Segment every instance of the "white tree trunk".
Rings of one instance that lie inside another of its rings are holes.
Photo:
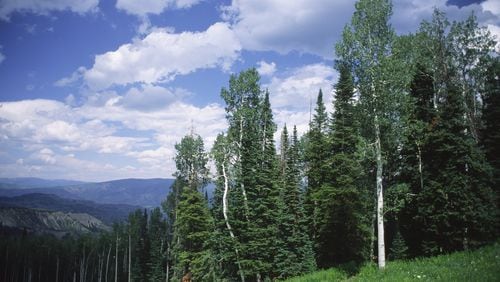
[[[108,280],[108,275],[109,263],[110,255],[112,247],[112,244],[110,244],[109,247],[106,261],[105,278],[105,282],[109,281]]]
[[[115,282],[118,282],[118,245],[119,239],[117,235],[116,239],[115,254]]]
[[[225,166],[223,161],[222,164],[222,169],[224,181],[223,205],[223,215],[225,222],[227,228],[232,239],[232,240],[236,241],[236,239],[229,221],[227,213],[228,213],[228,202],[227,198],[229,189],[228,177],[227,176]],[[245,278],[243,273],[239,259],[239,251],[237,247],[235,245],[235,250],[237,257],[237,263],[238,269],[240,273],[241,281],[244,282]]]
[[[129,252],[128,259],[128,282],[131,282],[131,237],[129,233],[128,240],[128,254]]]
[[[57,256],[56,261],[56,282],[59,282],[59,265],[60,261],[59,256]]]
[[[384,225],[383,202],[383,168],[381,147],[380,128],[377,113],[374,117],[375,134],[376,168],[377,166],[376,175],[377,209],[377,231],[378,239],[377,237],[378,245],[378,267],[382,270],[385,266],[385,253],[384,230]]]

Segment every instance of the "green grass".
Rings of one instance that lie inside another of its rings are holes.
[[[459,252],[447,255],[404,261],[396,261],[388,262],[384,270],[378,270],[375,264],[369,264],[361,268],[359,273],[350,277],[343,271],[338,269],[331,269],[319,271],[304,276],[292,278],[286,281],[293,282],[345,281],[482,281],[500,281],[500,243],[499,243],[470,252]]]

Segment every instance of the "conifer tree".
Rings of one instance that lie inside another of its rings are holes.
[[[213,227],[213,223],[205,200],[200,192],[190,188],[185,188],[182,192],[178,207],[177,216],[174,228],[174,236],[177,240],[174,243],[173,250],[176,255],[174,274],[174,278],[179,280],[185,275],[190,273],[194,280],[204,281],[207,280],[206,275],[212,272],[212,267],[210,259],[210,250],[208,245]]]
[[[391,121],[397,114],[399,104],[397,101],[402,80],[395,79],[399,76],[392,71],[399,69],[398,62],[391,59],[392,44],[395,37],[394,32],[389,23],[389,18],[392,13],[392,3],[388,0],[361,0],[355,3],[356,9],[351,20],[351,24],[344,28],[342,39],[336,46],[336,51],[339,58],[351,68],[355,79],[356,87],[360,92],[360,106],[365,119],[362,126],[367,130],[364,136],[373,147],[376,176],[375,181],[376,192],[377,244],[377,255],[379,268],[385,268],[384,199],[383,195],[384,177],[384,160],[389,149],[384,143],[388,138],[386,131],[391,128]]]
[[[422,248],[425,254],[435,254],[467,249],[481,244],[491,238],[494,225],[495,210],[494,197],[488,182],[490,169],[473,137],[467,133],[467,123],[464,117],[465,111],[463,97],[451,79],[449,79],[446,99],[443,103],[438,117],[431,130],[425,152],[424,159],[432,160],[427,165],[428,182],[424,182],[422,191],[416,196],[418,215],[414,218],[422,228]]]
[[[408,240],[409,251],[412,256],[421,255],[421,234],[422,226],[412,219],[419,213],[416,203],[416,196],[421,192],[428,181],[428,165],[433,159],[426,159],[430,132],[432,125],[436,120],[437,112],[433,105],[434,93],[433,75],[424,65],[418,64],[413,80],[410,87],[410,101],[405,122],[405,136],[401,153],[402,168],[399,180],[408,186],[411,196],[401,212],[401,220],[400,225]]]
[[[281,139],[280,168],[280,196],[278,202],[279,213],[278,234],[277,240],[278,248],[275,259],[275,263],[279,278],[284,278],[310,272],[314,270],[316,265],[312,248],[312,243],[307,232],[307,219],[304,214],[303,203],[301,192],[298,149],[298,140],[296,127],[294,127],[293,135],[290,142],[286,125],[285,125],[282,132]]]
[[[359,153],[360,134],[359,123],[356,118],[353,99],[354,89],[352,78],[350,71],[346,66],[339,63],[340,78],[336,86],[336,92],[334,106],[335,110],[330,125],[330,130],[327,143],[330,155],[327,161],[329,169],[326,175],[327,179],[315,195],[320,211],[318,234],[318,264],[322,267],[330,267],[335,264],[339,264],[352,261],[359,263],[368,258],[370,242],[370,227],[369,212],[367,203],[369,192],[360,186],[360,180],[363,174]]]
[[[166,233],[167,229],[166,227],[166,223],[163,218],[160,208],[156,207],[150,214],[149,226],[148,231],[149,231],[150,249],[150,273],[149,277],[150,281],[165,281],[165,272],[167,245],[168,244],[167,239]]]
[[[277,170],[276,153],[274,141],[274,134],[276,130],[276,126],[273,121],[273,117],[269,99],[269,94],[267,90],[259,106],[259,109],[257,134],[259,142],[252,141],[260,145],[256,153],[255,148],[249,144],[244,144],[244,153],[242,156],[242,162],[244,169],[244,176],[248,189],[249,216],[254,220],[249,220],[249,227],[246,235],[248,240],[244,247],[244,251],[246,255],[244,263],[246,263],[250,271],[255,277],[256,281],[260,281],[266,278],[271,278],[274,276],[273,269],[274,255],[276,252],[277,224],[277,215],[278,189],[276,181],[278,175]],[[249,154],[253,151],[253,155]]]
[[[180,280],[185,275],[192,275],[193,279],[200,280],[207,279],[206,275],[213,272],[213,261],[210,259],[211,255],[211,247],[208,243],[211,239],[213,228],[213,222],[206,203],[200,191],[207,182],[208,171],[207,166],[208,157],[204,150],[204,145],[200,136],[193,133],[184,137],[176,147],[177,153],[175,158],[177,170],[175,174],[180,183],[185,183],[185,185],[180,191],[175,208],[175,219],[172,243],[173,261],[173,277]]]
[[[500,60],[498,57],[493,60],[492,66],[489,68],[486,79],[486,84],[484,96],[484,104],[483,119],[484,127],[482,131],[482,136],[481,143],[487,159],[492,167],[493,171],[493,177],[492,184],[495,189],[497,199],[499,199],[500,193],[500,114]],[[498,206],[500,202],[496,202]]]
[[[314,116],[310,123],[307,135],[305,149],[306,172],[307,178],[307,187],[305,197],[305,211],[308,218],[310,219],[309,224],[309,232],[314,245],[315,253],[317,253],[319,247],[317,239],[318,219],[319,215],[322,211],[319,210],[317,201],[314,196],[314,195],[325,182],[328,169],[327,160],[327,150],[325,146],[327,140],[328,120],[328,115],[323,100],[323,94],[320,88],[317,98]]]

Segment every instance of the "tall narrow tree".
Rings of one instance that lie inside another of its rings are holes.
[[[376,213],[377,217],[378,265],[380,269],[385,267],[384,204],[383,192],[384,174],[384,149],[382,145],[384,137],[383,133],[384,126],[388,126],[386,117],[392,116],[393,112],[387,107],[391,105],[388,99],[391,93],[391,84],[388,80],[386,66],[389,57],[394,36],[394,32],[389,23],[389,18],[392,13],[392,3],[388,0],[361,0],[355,3],[356,10],[349,25],[345,27],[343,34],[342,41],[336,45],[337,56],[353,70],[355,85],[360,92],[360,104],[363,109],[363,114],[369,118],[364,126],[370,129],[366,137],[374,146],[376,169],[376,193],[377,203]]]
[[[370,221],[368,203],[370,193],[359,184],[363,174],[360,157],[360,127],[355,115],[355,109],[353,97],[354,93],[354,87],[349,68],[339,62],[340,77],[336,87],[333,117],[331,123],[328,146],[330,153],[328,160],[329,170],[327,174],[327,181],[323,184],[315,195],[321,211],[318,233],[318,264],[322,267],[330,267],[335,264],[350,262],[360,263],[368,258],[370,245]]]
[[[310,123],[306,139],[305,151],[307,186],[305,197],[305,211],[307,216],[310,220],[308,225],[310,234],[313,241],[315,252],[317,253],[319,247],[317,239],[318,219],[320,211],[319,212],[317,200],[314,195],[326,181],[326,176],[328,171],[327,158],[328,153],[325,145],[327,140],[328,120],[328,115],[323,100],[323,93],[320,88],[317,98],[314,116]]]

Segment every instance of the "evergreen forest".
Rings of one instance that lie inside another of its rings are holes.
[[[129,216],[128,221],[115,224],[112,230],[98,235],[70,236],[58,239],[48,235],[40,236],[3,234],[0,243],[0,281],[269,281],[282,280],[319,270],[342,266],[355,273],[364,264],[374,261],[381,270],[389,260],[434,256],[478,248],[499,241],[500,135],[500,60],[495,39],[485,28],[479,26],[473,13],[464,21],[451,21],[439,9],[413,33],[397,35],[391,26],[392,5],[390,0],[358,0],[350,23],[345,26],[341,40],[331,47],[339,79],[331,82],[333,89],[318,89],[307,132],[300,134],[293,124],[277,124],[273,121],[272,94],[261,86],[259,74],[254,68],[231,75],[227,85],[222,86],[220,94],[225,103],[227,129],[218,135],[208,151],[202,137],[192,131],[176,144],[176,170],[171,192],[160,207],[150,210],[138,210]],[[215,185],[213,197],[207,197],[206,188],[211,183]],[[333,95],[333,107],[325,106],[326,95]]]

